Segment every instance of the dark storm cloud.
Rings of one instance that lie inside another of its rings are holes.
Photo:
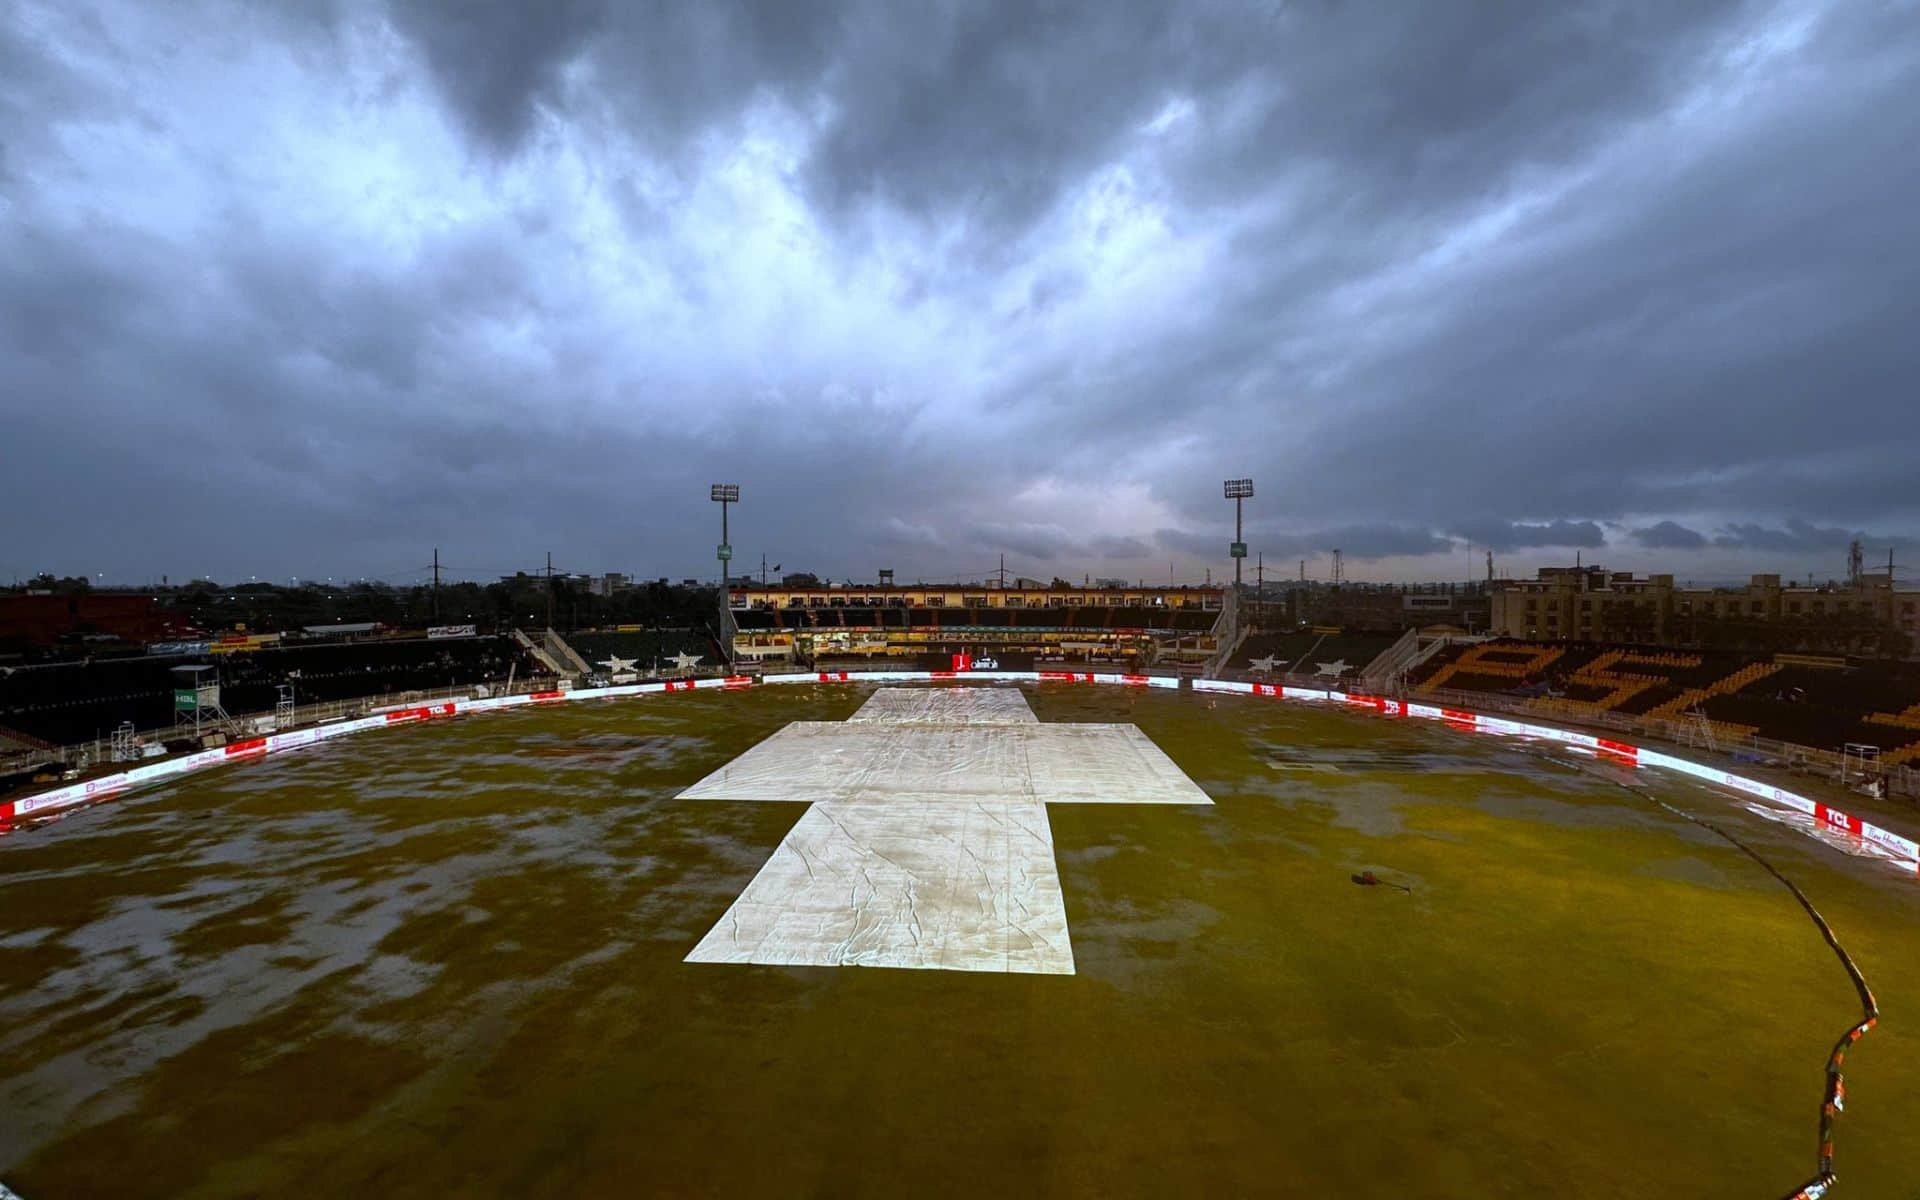
[[[1605,544],[1604,532],[1597,523],[1590,521],[1557,521],[1546,523],[1521,523],[1491,520],[1465,522],[1455,525],[1450,532],[1480,547],[1502,552],[1523,548],[1552,547],[1577,547],[1594,548]]]
[[[294,7],[11,6],[0,21],[0,506],[30,515],[9,553],[34,565],[129,574],[359,570],[422,561],[435,543],[494,548],[486,557],[671,574],[710,573],[717,524],[703,484],[740,478],[736,552],[826,572],[974,570],[989,558],[1070,575],[1171,553],[1184,573],[1226,566],[1219,478],[1254,475],[1247,541],[1273,559],[1343,554],[1413,572],[1469,542],[1507,553],[1573,548],[1653,560],[1680,550],[1773,565],[1826,564],[1859,528],[1901,547],[1920,529],[1920,423],[1911,418],[1920,313],[1920,46],[1898,6],[1745,3],[1482,6],[881,4],[463,5],[345,0]]]
[[[1372,561],[1394,558],[1414,558],[1450,553],[1456,544],[1423,528],[1384,524],[1340,526],[1308,531],[1248,530],[1250,548],[1257,545],[1263,553],[1278,560],[1301,557],[1320,558],[1338,549],[1346,559]],[[1162,548],[1198,557],[1213,557],[1221,554],[1222,539],[1202,533],[1164,528],[1155,535]]]
[[[1800,520],[1790,520],[1781,528],[1772,528],[1754,523],[1733,523],[1718,531],[1712,539],[1714,545],[1724,548],[1794,553],[1818,552],[1827,558],[1837,559],[1855,539],[1877,548],[1907,548],[1919,544],[1915,539],[1899,535],[1874,534],[1837,527],[1820,527]]]
[[[1629,536],[1640,545],[1653,549],[1698,549],[1707,545],[1707,537],[1701,533],[1668,519],[1649,526],[1631,530]]]
[[[1081,543],[1065,528],[1055,525],[1013,523],[977,525],[967,532],[972,543],[983,550],[1008,552],[1038,561],[1047,562],[1082,549]]]
[[[600,0],[547,0],[539,5],[437,3],[432,0],[394,0],[392,13],[395,25],[421,48],[436,82],[477,140],[495,151],[513,151],[525,137],[542,107],[560,102],[561,71],[600,28],[607,6]]]

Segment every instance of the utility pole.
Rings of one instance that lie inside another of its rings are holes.
[[[1298,576],[1299,583],[1304,584],[1306,580],[1305,571],[1305,558],[1299,559]]]
[[[433,551],[433,563],[432,614],[435,620],[439,620],[440,614],[439,598],[440,588],[440,566],[437,547]]]
[[[550,550],[546,556],[546,564],[545,571],[547,582],[546,592],[547,596],[547,615],[546,626],[549,631],[553,629],[554,611],[554,602],[553,571]]]
[[[1256,556],[1256,577],[1257,581],[1256,588],[1257,593],[1263,590],[1264,586],[1264,573],[1263,552]]]

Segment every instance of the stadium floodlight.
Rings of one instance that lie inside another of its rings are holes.
[[[731,552],[728,524],[728,505],[740,500],[740,488],[738,484],[716,484],[711,485],[710,496],[712,501],[720,503],[722,510],[722,538],[717,550],[717,557],[721,566],[721,591],[723,606],[729,580]]]
[[[1242,537],[1242,506],[1244,499],[1252,497],[1254,493],[1252,478],[1226,479],[1223,485],[1225,498],[1235,501],[1235,535],[1230,547],[1230,554],[1234,561],[1235,571],[1235,588],[1237,594],[1242,582],[1242,568],[1247,549]]]

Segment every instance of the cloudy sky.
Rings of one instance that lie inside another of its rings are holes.
[[[1359,578],[1463,578],[1488,545],[1514,575],[1574,556],[1705,580],[1760,570],[1840,574],[1850,535],[1920,566],[1920,15],[1915,3],[1381,4],[554,3],[512,7],[371,0],[268,5],[10,0],[0,23],[0,571],[187,577],[410,575],[430,554],[482,576],[526,565],[710,577],[718,522],[706,485],[737,480],[736,556],[841,576],[976,576],[999,561],[1023,573],[1167,578],[1230,570],[1224,476],[1253,476],[1247,539],[1273,568],[1322,574],[1334,546]]]

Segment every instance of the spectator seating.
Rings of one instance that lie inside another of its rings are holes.
[[[1259,674],[1254,662],[1273,661],[1273,673],[1315,674],[1322,663],[1346,663],[1338,677],[1347,678],[1356,675],[1399,639],[1396,634],[1305,629],[1281,633],[1251,632],[1236,649],[1226,665],[1227,670]]]
[[[1502,691],[1513,690],[1523,684],[1543,681],[1548,668],[1566,653],[1566,647],[1493,641],[1468,646],[1436,669],[1416,686],[1418,691],[1427,692],[1443,687],[1465,688],[1469,690]]]
[[[1532,707],[1544,713],[1576,718],[1615,709],[1647,691],[1671,683],[1670,670],[1693,670],[1702,664],[1698,655],[1621,648],[1602,651],[1564,676],[1559,685],[1562,694],[1535,700]]]
[[[690,654],[700,657],[702,667],[711,667],[726,661],[713,641],[704,631],[686,628],[663,628],[646,630],[574,632],[564,635],[568,644],[597,671],[605,670],[604,663],[613,658],[634,660],[636,671],[673,670],[675,665],[667,660],[677,655]]]
[[[1786,655],[1783,661],[1712,650],[1651,650],[1645,647],[1499,640],[1445,650],[1416,673],[1415,692],[1446,688],[1532,697],[1529,707],[1544,714],[1575,720],[1605,712],[1673,721],[1705,720],[1717,737],[1736,739],[1748,735],[1836,751],[1850,743],[1879,746],[1883,763],[1920,762],[1920,664],[1837,660],[1831,668]]]
[[[826,606],[818,607],[734,611],[734,621],[741,630],[780,630],[793,631],[825,628],[1007,629],[1015,628],[1117,630],[1202,634],[1211,631],[1220,616],[1217,611],[1148,607],[1075,606],[1018,608],[976,607],[908,608],[904,607]]]
[[[502,681],[512,672],[529,679],[538,669],[509,638],[480,637],[437,640],[419,638],[320,643],[193,659],[181,657],[138,657],[55,664],[15,669],[0,676],[0,724],[54,743],[69,744],[106,736],[127,720],[140,729],[163,728],[174,723],[172,667],[207,661],[216,667],[223,707],[235,717],[274,709],[281,684],[292,683],[299,704]]]

